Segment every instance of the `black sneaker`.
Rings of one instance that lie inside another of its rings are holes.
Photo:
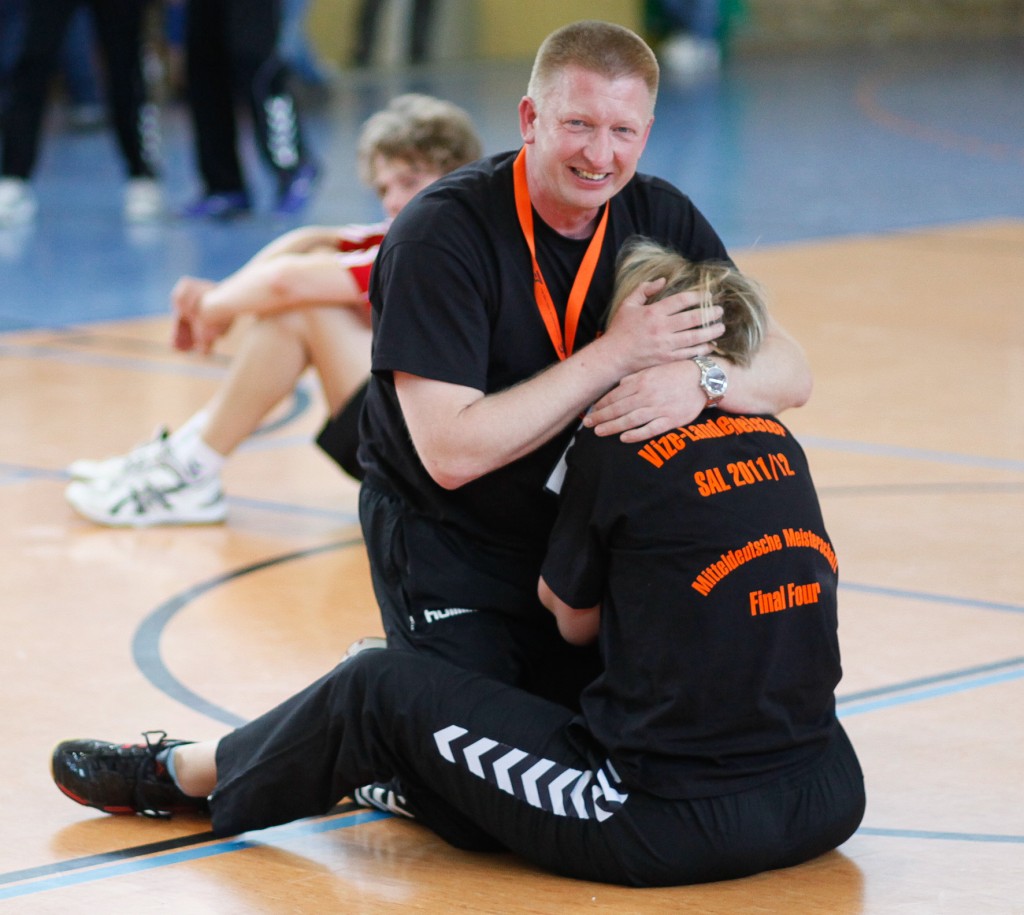
[[[176,812],[208,812],[208,799],[185,795],[174,783],[164,765],[155,758],[163,751],[191,741],[168,740],[164,731],[144,731],[145,743],[120,745],[96,740],[71,740],[60,743],[54,751],[52,759],[52,776],[59,790],[77,803],[98,809],[110,814],[140,814],[148,817],[167,818]]]

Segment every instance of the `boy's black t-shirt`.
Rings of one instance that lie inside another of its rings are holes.
[[[709,408],[692,424],[648,442],[630,445],[581,430],[569,454],[568,469],[543,574],[555,594],[572,607],[602,606],[599,642],[604,671],[582,696],[582,714],[588,728],[608,753],[626,785],[670,798],[697,797],[741,790],[810,762],[820,754],[835,724],[834,689],[841,676],[836,607],[837,567],[804,453],[787,429],[773,417],[733,416]]]

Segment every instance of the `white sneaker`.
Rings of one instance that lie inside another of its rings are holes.
[[[686,79],[693,79],[700,76],[715,73],[719,69],[721,61],[721,52],[716,42],[708,39],[701,39],[685,34],[673,35],[666,40],[661,49],[660,58],[668,73]]]
[[[38,207],[35,195],[28,181],[19,178],[5,177],[0,179],[0,227],[11,227],[29,224],[34,220]]]
[[[114,479],[140,470],[145,467],[159,462],[168,449],[169,429],[165,426],[160,426],[149,441],[137,446],[126,454],[98,460],[82,459],[72,462],[66,470],[74,480],[95,481],[103,479]]]
[[[222,523],[226,518],[227,509],[219,474],[191,480],[185,471],[167,454],[162,460],[142,469],[115,479],[107,478],[92,482],[74,481],[65,490],[66,499],[80,515],[98,524],[115,527],[145,527],[165,525]]]
[[[152,178],[137,177],[129,180],[126,186],[124,196],[124,217],[128,222],[137,223],[153,222],[158,220],[165,214],[165,208],[163,194],[161,186],[157,180]]]

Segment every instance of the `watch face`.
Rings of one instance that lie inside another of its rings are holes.
[[[703,380],[703,385],[707,393],[712,396],[721,396],[725,394],[727,387],[727,379],[723,370],[718,365],[708,369]]]
[[[727,376],[720,366],[706,357],[694,357],[701,370],[700,386],[705,393],[710,404],[716,403],[725,395],[728,385]]]

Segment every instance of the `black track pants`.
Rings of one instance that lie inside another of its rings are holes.
[[[837,846],[854,832],[864,811],[863,780],[853,751],[838,723],[832,743],[813,768],[746,792],[694,800],[668,801],[618,784],[614,770],[571,710],[433,657],[387,648],[360,653],[276,709],[223,738],[217,752],[218,786],[211,798],[214,831],[224,836],[323,813],[359,785],[398,777],[417,819],[456,846],[478,849],[504,847],[554,872],[584,879],[640,886],[674,885],[737,877],[805,861]]]

